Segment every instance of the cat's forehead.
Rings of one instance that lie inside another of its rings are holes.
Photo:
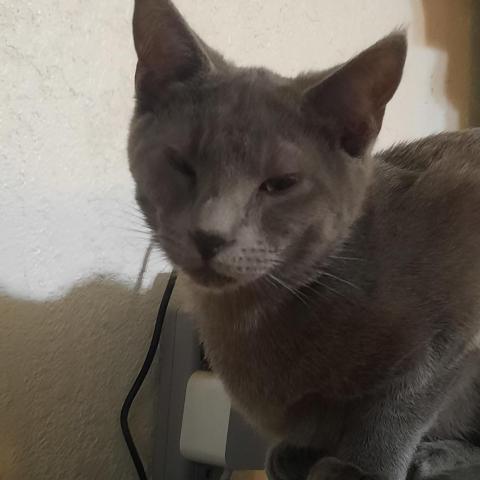
[[[278,171],[289,170],[284,164],[301,156],[299,142],[303,128],[297,105],[287,85],[268,71],[260,70],[245,70],[233,75],[213,78],[203,84],[191,87],[187,94],[183,91],[176,102],[173,97],[167,111],[157,110],[158,121],[151,126],[156,130],[153,136],[155,142],[159,142],[162,150],[174,150],[190,161],[206,164],[220,175],[230,172],[231,175],[249,173],[254,175],[262,168]]]
[[[198,146],[211,151],[216,148],[232,150],[239,154],[247,154],[253,150],[278,149],[290,138],[295,138],[301,128],[301,118],[294,103],[285,93],[286,89],[281,87],[267,72],[246,72],[248,73],[229,78],[207,87],[200,94],[196,102],[195,113],[191,119],[191,128],[204,139]]]
[[[188,95],[181,95],[182,107],[186,109],[195,108],[197,118],[213,122],[216,118],[235,120],[239,123],[246,118],[252,121],[266,120],[265,113],[269,112],[273,114],[292,108],[287,94],[289,90],[287,81],[264,69],[245,69],[209,77],[201,82],[187,87]]]

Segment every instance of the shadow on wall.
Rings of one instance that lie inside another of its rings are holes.
[[[479,43],[473,40],[474,36],[478,40],[478,27],[474,13],[480,9],[478,2],[471,0],[422,0],[425,35],[425,41],[427,45],[445,52],[446,64],[437,67],[445,70],[444,74],[439,76],[442,80],[442,85],[432,85],[433,93],[442,96],[446,96],[458,114],[458,128],[464,128],[478,123],[478,103],[480,90],[476,84],[479,79],[478,75],[474,75],[475,66],[478,65],[476,55]],[[479,19],[478,12],[476,16]]]
[[[123,285],[106,278],[98,278],[73,289],[63,299],[42,303],[19,300],[0,294],[0,385],[0,478],[7,480],[77,479],[132,480],[136,477],[121,435],[119,424],[119,414],[122,402],[143,359],[151,335],[157,307],[168,276],[160,276],[152,288],[144,293],[137,293]],[[155,406],[156,372],[154,368],[140,393],[132,413],[132,429],[145,461],[150,465]]]

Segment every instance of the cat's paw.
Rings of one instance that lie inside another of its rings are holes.
[[[409,480],[419,480],[428,478],[437,474],[444,470],[443,466],[448,459],[450,454],[447,449],[443,446],[441,442],[422,442],[417,448],[410,469]]]
[[[336,458],[330,457],[326,457],[315,464],[306,480],[381,480],[379,476],[369,475],[354,465],[343,462]]]
[[[472,446],[462,442],[445,440],[446,441],[427,441],[423,442],[418,446],[412,461],[408,478],[410,480],[419,480],[433,478],[451,470],[463,468],[477,464],[480,460],[480,450]]]
[[[298,448],[282,442],[273,448],[269,453],[267,458],[266,467],[267,476],[269,480],[306,480],[311,467],[317,462],[320,457],[320,453],[316,450],[304,448]]]

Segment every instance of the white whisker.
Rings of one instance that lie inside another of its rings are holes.
[[[347,280],[341,278],[333,274],[323,271],[322,270],[321,275],[323,275],[329,277],[338,281],[346,284],[361,291],[361,288],[353,283]]]
[[[299,291],[291,287],[283,281],[271,273],[269,274],[268,274],[270,278],[276,282],[288,291],[300,301],[308,308],[311,309],[311,307],[308,303],[308,297],[303,296]]]

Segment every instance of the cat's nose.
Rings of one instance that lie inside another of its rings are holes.
[[[191,234],[191,236],[195,245],[203,260],[207,261],[211,259],[217,255],[229,242],[224,238],[217,234],[201,230],[197,230]]]

